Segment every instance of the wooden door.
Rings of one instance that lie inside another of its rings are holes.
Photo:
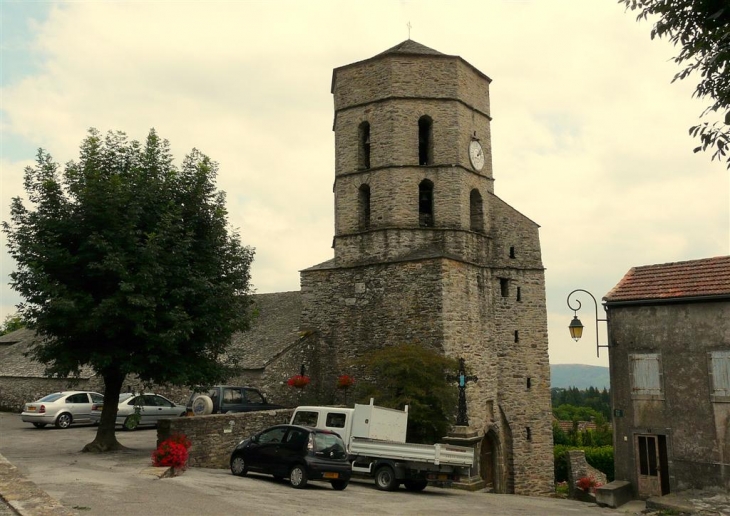
[[[496,492],[495,477],[495,467],[496,453],[494,441],[492,435],[488,433],[484,438],[481,445],[480,464],[480,477],[484,480],[486,488]]]
[[[650,435],[637,435],[635,443],[636,463],[638,483],[638,496],[644,498],[654,496],[661,496],[669,493],[669,486],[666,441],[666,436]]]

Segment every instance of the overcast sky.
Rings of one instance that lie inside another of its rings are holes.
[[[37,147],[44,147],[60,164],[76,158],[87,129],[124,130],[131,138],[143,140],[151,127],[170,142],[178,161],[195,146],[220,163],[219,187],[227,192],[231,225],[240,229],[244,243],[256,248],[252,282],[258,293],[299,290],[299,270],[332,258],[334,156],[333,103],[330,91],[332,68],[371,57],[407,39],[410,21],[412,39],[445,54],[459,55],[493,79],[491,93],[495,194],[541,225],[541,241],[546,274],[551,362],[607,365],[606,352],[596,359],[593,305],[587,297],[580,315],[587,331],[578,345],[570,339],[566,328],[572,316],[565,298],[576,287],[591,291],[599,301],[631,267],[730,254],[730,186],[724,165],[692,150],[696,143],[686,133],[706,104],[691,98],[695,82],[669,84],[678,67],[669,60],[677,51],[667,42],[650,40],[651,23],[639,23],[614,0],[455,1],[276,1],[20,2],[0,1],[2,60],[1,218],[7,222],[11,197],[22,194],[22,170],[33,161]],[[18,297],[7,285],[13,265],[2,234],[0,318],[14,312]],[[605,343],[605,328],[600,328],[601,344]]]

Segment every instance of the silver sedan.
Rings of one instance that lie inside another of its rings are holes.
[[[186,415],[186,406],[176,404],[164,397],[153,393],[136,394],[130,393],[121,393],[116,418],[116,424],[127,430],[133,430],[139,426],[157,425],[158,420],[165,418],[180,417]],[[91,412],[91,419],[95,424],[100,421],[103,403],[93,405]]]
[[[103,395],[95,392],[85,391],[65,391],[50,394],[36,401],[25,404],[21,416],[22,421],[31,423],[39,429],[53,423],[57,428],[67,428],[73,423],[91,423],[91,414],[92,404],[103,403]]]

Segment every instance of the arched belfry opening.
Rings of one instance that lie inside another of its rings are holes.
[[[370,227],[370,187],[366,184],[362,184],[358,190],[358,197],[359,229],[362,230],[368,230]]]
[[[419,165],[433,165],[433,122],[430,116],[423,116],[418,120],[419,136],[418,142],[419,148]]]
[[[483,199],[478,189],[473,189],[470,193],[470,231],[484,233],[484,220]]]
[[[358,153],[359,169],[370,169],[370,150],[371,146],[370,139],[370,124],[365,121],[359,125],[358,133],[359,149]]]
[[[419,225],[422,227],[434,227],[433,198],[433,182],[425,178],[419,185],[418,203],[419,209]]]

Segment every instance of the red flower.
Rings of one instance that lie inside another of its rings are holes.
[[[310,377],[303,375],[296,375],[288,379],[287,385],[297,388],[302,389],[307,386],[310,382]]]
[[[185,469],[188,461],[188,449],[190,445],[190,440],[185,436],[181,434],[176,434],[161,443],[158,447],[152,454],[153,466],[173,467],[179,469]]]
[[[353,377],[346,374],[338,376],[337,383],[337,389],[347,389],[355,383],[355,379]]]

